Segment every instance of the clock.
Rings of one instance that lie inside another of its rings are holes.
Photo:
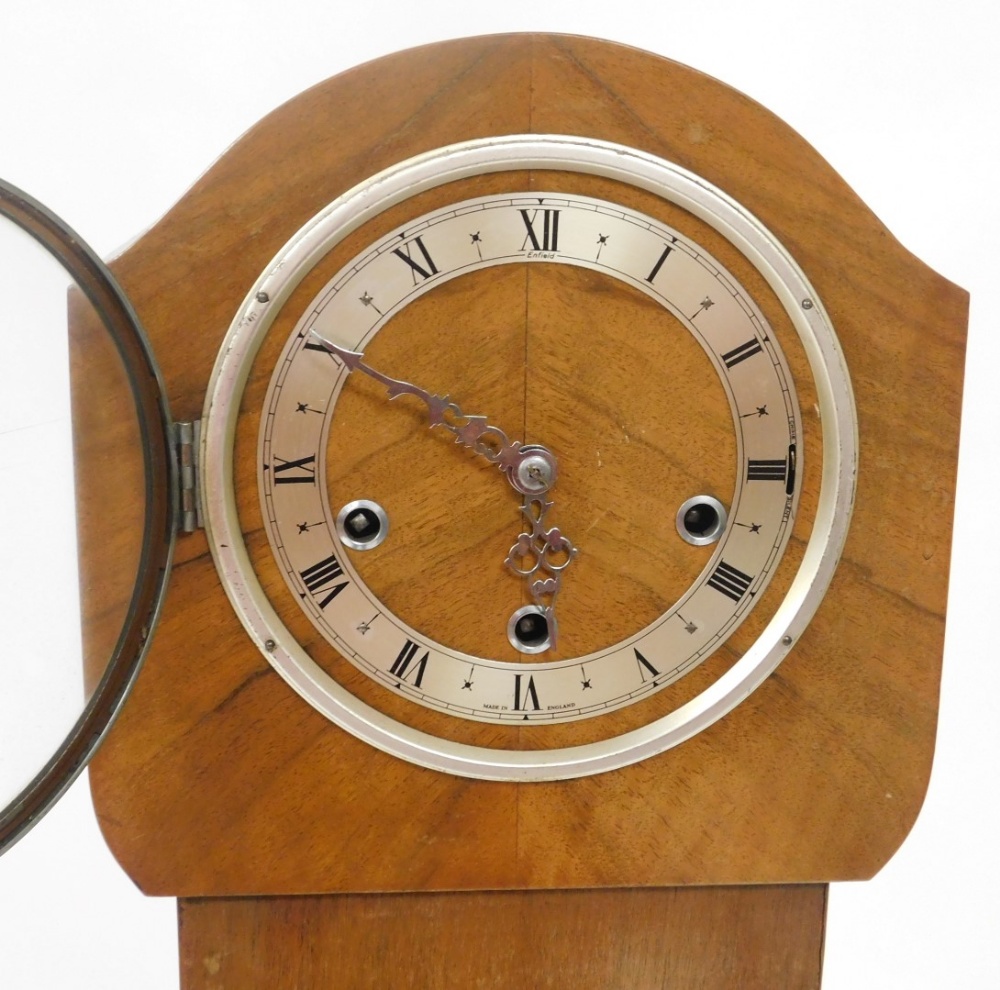
[[[712,722],[756,688],[798,639],[830,581],[848,528],[856,473],[856,424],[848,371],[822,301],[789,254],[758,220],[706,181],[670,163],[624,146],[579,137],[516,135],[437,148],[363,181],[308,222],[270,263],[236,315],[216,366],[203,420],[204,489],[209,541],[232,603],[266,658],[305,699],[337,724],[390,753],[447,772],[492,779],[543,780],[607,771],[667,749]],[[484,393],[526,432],[522,444],[488,417],[463,412]],[[435,393],[377,370],[364,357],[384,353],[398,375],[436,377]],[[281,617],[283,597],[303,611],[317,634],[300,635]],[[256,429],[256,486],[233,465]],[[806,438],[798,391],[821,410]],[[268,380],[259,411],[248,412],[257,379]],[[451,394],[438,369],[450,368],[466,398]],[[262,531],[268,547],[255,555],[246,534]],[[696,690],[682,680],[709,659]],[[740,641],[731,638],[755,612],[758,619]],[[343,673],[345,659],[374,684]],[[345,261],[337,249],[349,237],[355,254]],[[803,552],[785,561],[793,532]],[[257,487],[259,515],[242,494]],[[269,596],[275,569],[284,582]],[[723,263],[703,242],[729,254]]]
[[[145,892],[180,896],[184,980],[207,979],[199,961],[225,957],[246,986],[294,944],[315,947],[299,961],[320,984],[332,951],[345,967],[380,956],[369,935],[417,949],[423,916],[450,947],[472,917],[504,947],[506,985],[525,985],[529,946],[552,953],[582,987],[595,958],[611,966],[668,938],[720,963],[719,984],[755,985],[705,934],[733,939],[750,916],[769,919],[747,955],[765,987],[769,965],[814,986],[827,880],[870,877],[894,851],[914,821],[930,771],[959,411],[940,386],[960,383],[966,296],[907,255],[814,150],[758,105],[689,69],[623,46],[562,35],[475,38],[397,54],[326,82],[262,121],[112,267],[148,334],[160,371],[138,370],[146,351],[109,344],[93,306],[70,294],[87,663],[97,672],[116,642],[144,666],[90,773],[98,816],[116,857]],[[611,941],[571,958],[563,950],[599,928]],[[542,921],[567,918],[561,936]],[[163,438],[142,454],[144,433]]]

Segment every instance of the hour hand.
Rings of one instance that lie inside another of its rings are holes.
[[[507,568],[516,575],[526,579],[533,604],[517,611],[509,627],[509,639],[515,647],[525,652],[540,652],[544,649],[556,649],[558,637],[555,615],[555,602],[561,586],[562,571],[568,567],[577,552],[571,541],[556,527],[545,529],[545,518],[554,503],[540,497],[526,497],[522,511],[530,527],[530,532],[522,533],[511,548],[505,561]],[[538,646],[531,646],[531,640],[537,636],[541,639]],[[526,629],[522,624],[527,619],[533,624]],[[535,623],[543,622],[540,634]]]

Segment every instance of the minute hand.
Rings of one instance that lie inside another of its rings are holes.
[[[422,400],[427,407],[431,427],[442,426],[455,436],[456,442],[472,450],[500,468],[515,489],[523,494],[545,494],[555,482],[556,464],[554,456],[542,445],[526,445],[509,439],[501,429],[488,423],[485,416],[468,416],[446,395],[436,395],[410,383],[390,377],[364,363],[363,354],[338,346],[312,331],[312,335],[325,350],[339,358],[350,371],[360,370],[386,387],[390,400],[407,393]]]

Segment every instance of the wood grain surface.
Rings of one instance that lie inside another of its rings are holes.
[[[285,241],[320,208],[370,174],[428,149],[479,136],[525,132],[585,134],[653,152],[706,177],[757,215],[798,260],[831,314],[851,372],[858,406],[861,455],[857,502],[845,554],[826,600],[801,641],[774,675],[731,714],[692,740],[636,766],[580,781],[525,785],[457,779],[383,755],[333,726],[292,693],[247,639],[223,592],[202,532],[180,540],[170,588],[148,660],[124,713],[92,767],[91,782],[101,827],[116,857],[145,892],[187,896],[387,891],[455,891],[819,882],[872,876],[911,829],[922,801],[933,754],[949,557],[967,296],[907,253],[808,144],[749,98],[676,63],[614,44],[566,36],[514,35],[444,43],[370,63],[316,86],[260,122],[201,178],[182,201],[112,265],[154,342],[176,420],[199,418],[215,356],[241,300]],[[487,317],[504,298],[524,299],[526,279],[513,269],[501,279],[468,283],[385,333],[383,358],[420,371],[412,341],[442,314],[473,308],[488,362],[447,370],[484,402],[526,423],[556,422],[573,389],[554,388],[552,375],[536,395],[486,384],[486,367],[510,367],[526,332],[535,335],[570,284],[532,273],[533,320],[506,329]],[[582,586],[606,585],[639,611],[660,608],[651,575],[659,567],[683,583],[686,565],[655,540],[651,563],[598,525],[594,563],[580,566]],[[642,486],[642,463],[621,439],[621,424],[651,416],[670,447],[669,409],[618,383],[608,410],[576,410],[609,451],[621,448],[623,476]],[[254,443],[262,377],[251,382],[238,438],[241,518],[251,550],[267,568],[248,451]],[[87,616],[113,613],[121,588],[99,577],[124,567],[110,542],[83,538]],[[641,305],[585,276],[571,289],[605,320],[641,319]],[[578,510],[566,495],[567,530],[583,531],[617,495],[582,477],[559,488],[587,490]],[[129,495],[83,465],[80,496],[84,515],[96,504],[126,511]],[[675,703],[745,650],[755,625],[744,636],[653,705]],[[683,469],[724,487],[733,468],[720,432],[711,432],[713,455]],[[369,578],[407,616],[430,606],[405,596],[406,573],[390,568]],[[799,382],[811,472],[822,433],[804,371]],[[473,620],[437,615],[449,636],[483,642]],[[798,530],[784,569],[755,623],[773,606],[801,548]],[[581,616],[581,647],[621,632]],[[706,423],[715,422],[721,402],[707,383],[695,399]],[[568,323],[548,366],[557,369],[583,330]],[[80,434],[78,451],[106,461],[117,456],[110,433],[107,448]],[[644,712],[636,708],[592,731],[619,731]],[[480,741],[496,728],[465,723],[456,733]],[[818,480],[811,476],[800,523],[808,527]],[[376,704],[374,687],[344,671],[344,680]],[[83,326],[76,379],[90,382]],[[404,715],[435,731],[453,731],[426,713]],[[535,186],[577,181],[549,174],[525,177]],[[754,276],[731,250],[724,260],[750,282]],[[345,416],[363,418],[364,390],[360,388]],[[781,311],[761,288],[762,303],[780,330]],[[473,480],[468,527],[481,531]],[[639,350],[622,375],[657,360]],[[434,484],[450,484],[444,467]]]
[[[820,985],[827,886],[781,887],[381,895],[346,895],[305,898],[185,899],[179,903],[182,990],[221,990],[256,987],[284,990],[395,988],[402,990],[465,990],[474,986],[510,990],[569,986],[579,990],[776,990],[814,990]]]

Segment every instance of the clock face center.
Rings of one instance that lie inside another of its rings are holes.
[[[556,462],[551,453],[538,446],[534,452],[527,454],[518,463],[514,470],[514,477],[512,482],[517,490],[525,494],[542,494],[548,491],[556,481]]]
[[[650,304],[640,291],[608,275],[564,264],[521,266],[507,264],[461,276],[416,299],[387,321],[366,347],[366,360],[389,375],[415,382],[458,403],[467,415],[484,415],[512,438],[542,445],[558,460],[558,477],[543,497],[550,505],[536,531],[559,530],[579,551],[561,573],[556,608],[560,636],[531,657],[551,661],[589,655],[639,632],[676,602],[704,570],[712,551],[681,541],[674,524],[675,507],[693,490],[708,489],[730,503],[736,486],[736,442],[726,393],[705,351],[668,310]],[[353,375],[344,382],[330,428],[327,452],[329,502],[334,506],[365,490],[388,509],[393,521],[392,534],[376,553],[347,556],[374,597],[409,627],[463,654],[508,662],[525,661],[525,638],[508,636],[507,618],[533,600],[523,575],[537,564],[521,496],[495,467],[439,429],[429,428],[422,404],[405,396],[387,402],[378,383]],[[532,455],[518,469],[548,469],[547,461]],[[614,339],[622,325],[631,327],[629,347],[622,348]],[[504,561],[520,539],[514,575]],[[549,551],[548,560],[561,567],[567,560]]]

